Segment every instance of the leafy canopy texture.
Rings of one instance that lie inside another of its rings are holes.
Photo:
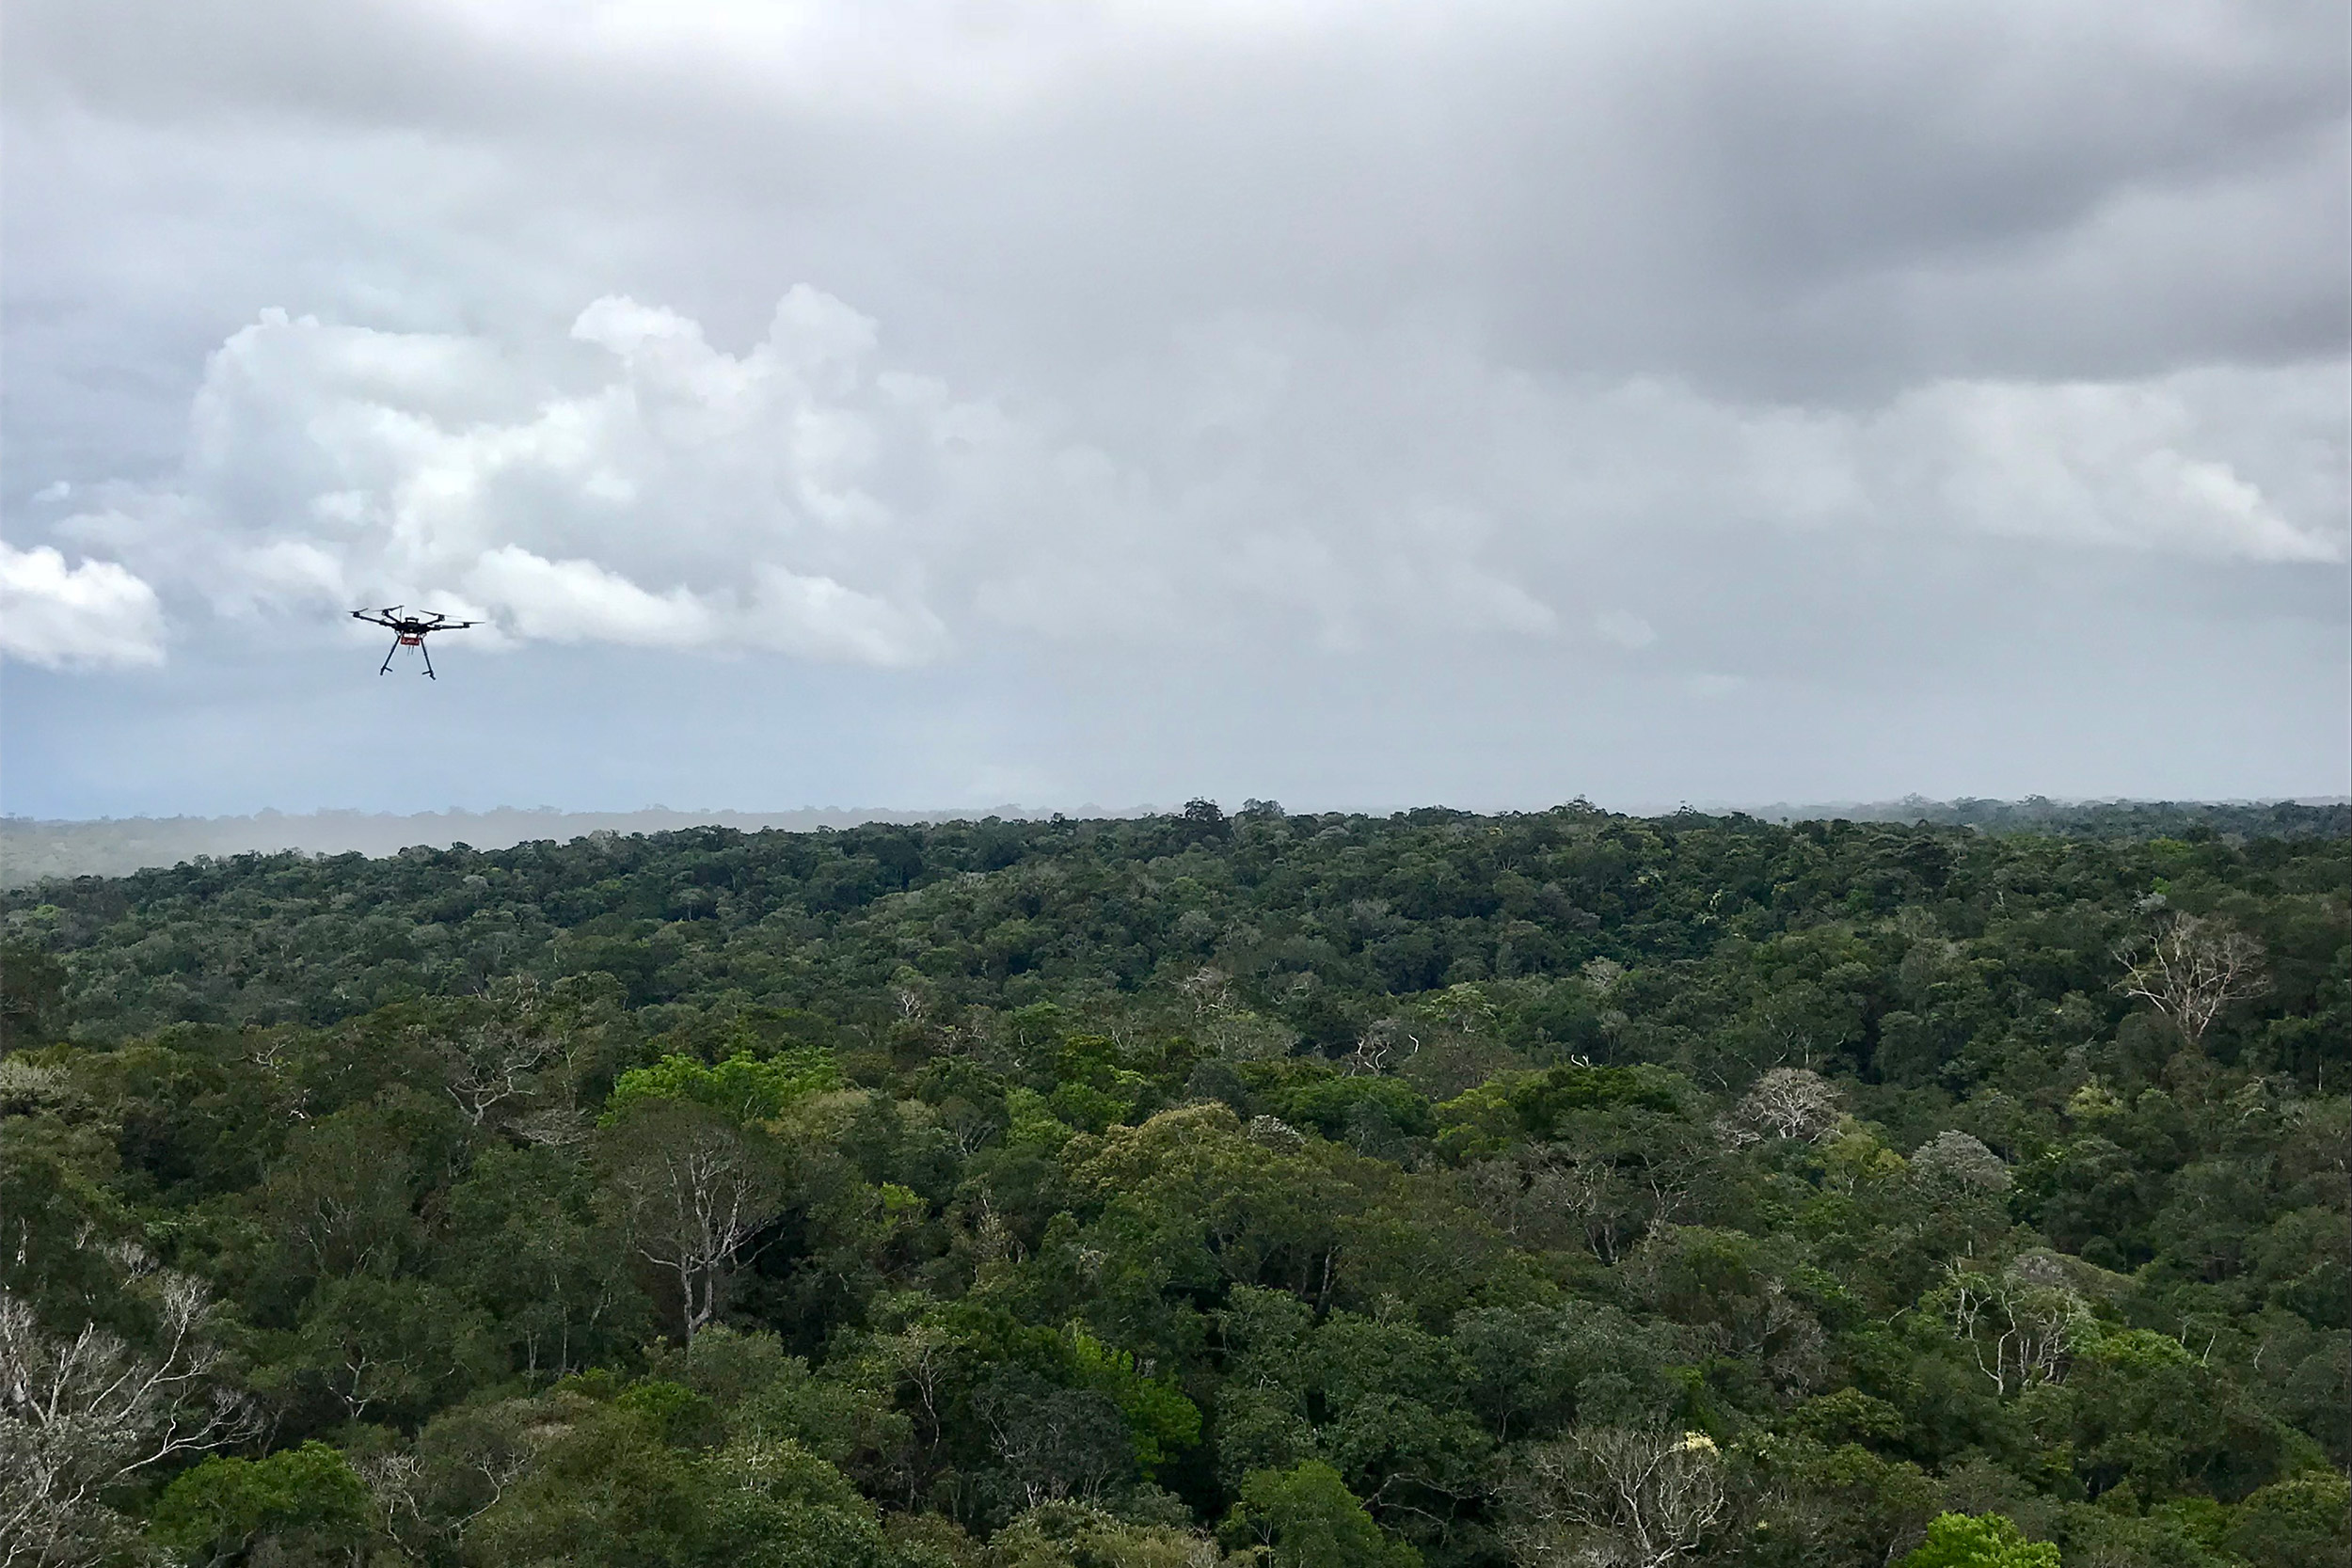
[[[359,1545],[369,1538],[372,1510],[368,1491],[342,1453],[314,1439],[254,1461],[210,1456],[172,1481],[155,1509],[154,1534],[163,1544],[196,1560],[232,1560],[266,1537],[284,1549],[297,1544],[328,1549]]]
[[[1996,1515],[1976,1516],[1945,1513],[1929,1523],[1926,1542],[1901,1559],[1899,1568],[2060,1568],[2059,1548],[2048,1542],[2027,1542],[2011,1520]]]
[[[1256,1471],[1245,1481],[1226,1531],[1229,1537],[1256,1538],[1269,1544],[1275,1568],[1420,1568],[1421,1556],[1406,1544],[1387,1540],[1335,1468],[1311,1459],[1285,1471]]]
[[[1162,816],[621,836],[366,857],[250,856],[0,894],[0,1568],[183,1564],[865,1568],[1878,1568],[1963,1563],[2315,1568],[2350,1561],[2352,863],[2340,809],[1985,807],[1936,824],[1422,810],[1378,818],[1199,802]]]

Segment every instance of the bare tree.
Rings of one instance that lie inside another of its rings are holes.
[[[103,1501],[106,1491],[156,1464],[241,1440],[254,1430],[249,1409],[241,1400],[211,1385],[219,1354],[203,1336],[212,1304],[202,1284],[187,1275],[157,1273],[161,1354],[142,1356],[115,1335],[87,1323],[71,1340],[45,1334],[28,1303],[0,1289],[0,1566],[43,1568],[96,1561],[128,1528]]]
[[[1775,1068],[1761,1076],[1744,1096],[1724,1127],[1736,1146],[1769,1138],[1818,1141],[1836,1129],[1840,1112],[1839,1092],[1819,1074],[1803,1068]]]
[[[2187,1045],[2196,1049],[2217,1016],[2230,1002],[2260,994],[2267,986],[2262,943],[2226,919],[2181,912],[2172,916],[2152,938],[2121,945],[2115,955],[2126,969],[2115,987],[2125,995],[2145,999],[2175,1025]]]
[[[938,1450],[945,1435],[944,1411],[952,1360],[950,1338],[937,1323],[920,1319],[893,1335],[877,1335],[868,1342],[871,1360],[910,1395],[923,1449],[917,1454],[911,1436],[902,1452],[902,1476],[910,1509],[935,1472]]]
[[[310,1089],[304,1086],[297,1067],[295,1046],[286,1034],[274,1032],[248,1036],[245,1051],[246,1060],[260,1069],[271,1085],[288,1118],[296,1122],[309,1120]]]
[[[1420,1052],[1422,1041],[1403,1019],[1387,1019],[1375,1022],[1367,1029],[1349,1056],[1343,1060],[1343,1070],[1350,1075],[1379,1075],[1400,1069]]]
[[[1448,987],[1435,997],[1420,1004],[1423,1009],[1444,1026],[1466,1036],[1478,1036],[1489,1030],[1497,1016],[1497,1008],[1480,986],[1473,984],[1456,984]]]
[[[1982,1270],[1971,1259],[1947,1264],[1945,1288],[1938,1293],[1953,1337],[1968,1344],[1981,1373],[1993,1383],[1999,1397],[2040,1384],[2063,1383],[2074,1350],[2094,1324],[2087,1302],[2061,1276],[2030,1256],[2016,1260],[1996,1275]]]
[[[564,1054],[563,1041],[550,1028],[544,999],[535,981],[524,976],[498,981],[491,990],[492,1016],[442,1046],[446,1089],[476,1128],[497,1104],[536,1093],[538,1073]]]
[[[726,1279],[748,1243],[777,1215],[785,1191],[783,1165],[763,1136],[748,1132],[720,1113],[691,1103],[656,1101],[634,1107],[608,1145],[612,1189],[621,1209],[620,1219],[636,1255],[675,1277],[686,1342],[717,1317]]]
[[[510,1401],[498,1405],[467,1407],[436,1422],[412,1449],[385,1450],[355,1460],[355,1467],[372,1496],[382,1528],[418,1559],[451,1558],[470,1527],[499,1503],[515,1483],[530,1473],[552,1434],[564,1431],[525,1401]]]
[[[1707,1532],[1723,1516],[1726,1500],[1724,1461],[1714,1443],[1703,1434],[1655,1427],[1576,1428],[1565,1441],[1534,1446],[1514,1491],[1518,1520],[1509,1534],[1515,1561],[1526,1568],[1659,1568],[1698,1549]]]
[[[1213,965],[1206,965],[1179,981],[1178,989],[1190,1005],[1197,1018],[1204,1018],[1232,1009],[1233,1003],[1230,975]]]
[[[1581,1149],[1565,1142],[1521,1146],[1503,1157],[1480,1163],[1469,1175],[1483,1210],[1520,1245],[1553,1246],[1581,1243],[1604,1263],[1613,1264],[1645,1228],[1645,1197],[1661,1221],[1672,1200],[1655,1192],[1647,1194],[1619,1172],[1602,1150]]]
[[[588,1141],[591,1130],[589,1117],[570,1103],[551,1103],[516,1117],[508,1130],[532,1145],[560,1148],[575,1148]]]

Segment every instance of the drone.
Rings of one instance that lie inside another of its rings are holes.
[[[354,619],[388,627],[395,632],[395,641],[379,671],[379,675],[388,673],[391,660],[402,647],[415,647],[423,657],[425,675],[437,681],[424,642],[428,634],[437,631],[462,629],[480,624],[472,621],[452,621],[442,612],[427,612],[418,615],[401,614],[404,607],[396,605],[378,610],[357,610],[351,612]]]

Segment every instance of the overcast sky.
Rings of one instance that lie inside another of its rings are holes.
[[[32,816],[485,806],[1115,805],[1262,796],[1300,808],[1864,800],[1903,795],[2271,796],[2352,791],[2352,9],[2292,3],[1162,4],[691,5],[671,0],[15,0],[5,42],[5,407],[0,409],[0,805]],[[400,601],[488,623],[435,640],[436,685],[344,612]]]

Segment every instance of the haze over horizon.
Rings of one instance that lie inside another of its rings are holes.
[[[1991,798],[2271,799],[2352,793],[2352,24],[2342,5],[1603,5],[1578,8],[1026,5],[722,7],[26,0],[8,22],[0,245],[0,810],[39,818],[694,801],[754,811],[823,800],[928,809],[1269,798],[1316,809]],[[430,684],[345,612],[399,600],[492,622],[437,641]]]

